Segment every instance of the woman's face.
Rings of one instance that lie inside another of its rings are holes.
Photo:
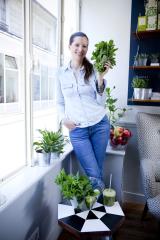
[[[82,62],[84,57],[85,57],[88,49],[88,39],[86,37],[82,37],[78,36],[76,37],[75,37],[73,41],[69,47],[71,54],[72,60],[76,60],[80,62]]]

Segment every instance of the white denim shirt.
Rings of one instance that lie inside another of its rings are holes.
[[[95,70],[89,79],[89,83],[85,83],[84,76],[85,72],[83,66],[80,70],[78,74],[75,74],[69,64],[65,67],[61,67],[58,73],[57,80],[56,102],[58,110],[59,116],[59,121],[64,119],[68,119],[74,122],[77,126],[81,128],[91,126],[99,122],[106,114],[105,105],[106,97],[105,90],[101,95],[97,92],[96,85],[96,77]],[[106,80],[105,82],[105,87],[106,89]]]

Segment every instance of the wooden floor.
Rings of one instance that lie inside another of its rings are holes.
[[[144,206],[139,204],[131,203],[127,203],[123,204],[123,210],[125,214],[125,220],[123,224],[116,234],[116,236],[113,240],[160,240],[160,231],[158,227],[158,224],[152,216],[148,214],[147,215],[143,221],[141,221],[141,218]],[[63,240],[65,239],[69,240],[73,240],[75,239],[71,238],[67,233]],[[100,240],[104,240],[106,238],[100,238]]]
[[[116,235],[116,240],[160,240],[160,233],[159,229],[158,228],[158,224],[152,216],[148,214],[147,215],[143,221],[141,221],[141,217],[143,210],[143,205],[131,203],[125,203],[123,206],[123,210],[125,214],[125,221],[123,225],[119,230]]]

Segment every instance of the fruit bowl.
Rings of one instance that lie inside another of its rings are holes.
[[[131,131],[128,129],[121,127],[117,126],[110,128],[110,145],[114,148],[119,149],[117,150],[121,150],[125,148],[127,143],[128,143],[128,141],[132,135]]]

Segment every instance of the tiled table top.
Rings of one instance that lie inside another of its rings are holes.
[[[58,221],[60,225],[65,226],[68,228],[72,228],[75,231],[79,233],[99,233],[99,234],[103,233],[107,236],[108,235],[112,235],[113,232],[116,231],[119,226],[120,226],[124,219],[124,214],[121,208],[121,207],[117,201],[115,202],[114,206],[110,207],[103,205],[102,197],[100,197],[98,201],[94,204],[91,210],[87,210],[79,213],[75,213],[75,211],[73,207],[69,205],[63,204],[59,204],[58,207]]]

